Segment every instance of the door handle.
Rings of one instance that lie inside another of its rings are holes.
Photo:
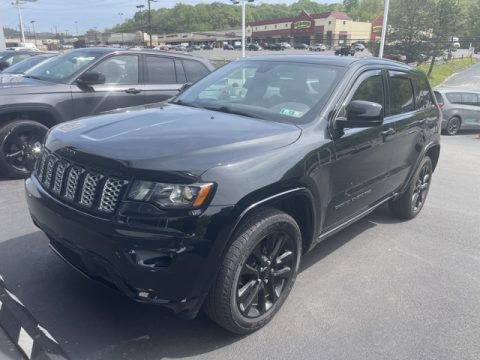
[[[134,88],[130,88],[124,91],[127,93],[130,94],[137,94],[141,92],[142,90]]]
[[[384,137],[387,137],[391,135],[393,135],[397,132],[392,128],[390,128],[386,130],[381,132],[380,134]]]

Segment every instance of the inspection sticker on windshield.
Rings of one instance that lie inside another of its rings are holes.
[[[70,122],[60,125],[57,129],[63,132],[70,132],[84,127],[85,126],[83,122],[79,121],[73,121],[75,122]]]
[[[280,110],[280,114],[292,117],[299,118],[303,116],[304,114],[304,112],[294,110],[285,108],[283,108]]]

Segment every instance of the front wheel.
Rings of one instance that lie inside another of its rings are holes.
[[[457,117],[452,117],[452,118],[448,120],[445,130],[445,133],[448,135],[453,136],[457,134],[460,129],[461,125],[461,122],[459,118]]]
[[[47,127],[37,122],[28,120],[18,120],[9,123],[0,128],[0,173],[9,177],[18,178],[26,177],[30,174],[34,167],[36,160],[40,154],[43,141],[48,129]]]
[[[429,191],[433,170],[432,162],[429,156],[425,156],[412,179],[406,192],[397,199],[390,202],[390,208],[394,215],[403,219],[411,219],[417,216],[423,207],[425,203]]]
[[[292,217],[275,209],[265,209],[253,217],[242,226],[235,239],[226,253],[217,278],[206,300],[204,308],[210,318],[229,331],[239,334],[246,334],[256,331],[268,323],[284,303],[294,283],[298,270],[301,252],[301,235],[299,227]]]

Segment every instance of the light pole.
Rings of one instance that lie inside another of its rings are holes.
[[[25,37],[24,28],[21,10],[21,5],[25,2],[35,2],[38,0],[15,0],[12,3],[17,9],[18,14],[20,31],[21,35],[21,42],[24,43],[25,43]]]
[[[242,57],[246,57],[245,49],[246,51],[246,3],[249,2],[254,2],[254,0],[231,0],[232,3],[236,5],[237,4],[241,4],[242,6]]]
[[[120,16],[122,29],[121,40],[122,38],[122,45],[124,45],[124,41],[123,26],[123,18],[124,14],[123,12],[119,12],[118,15]]]
[[[389,1],[390,0],[385,0],[384,12],[382,28],[381,40],[379,52],[379,58],[383,58],[384,48],[385,44],[386,34],[388,30],[387,28],[388,24]]]
[[[35,20],[31,20],[30,22],[32,25],[33,30],[34,42],[36,48],[37,42],[36,36],[35,25]]]
[[[144,35],[143,18],[142,9],[146,6],[142,4],[140,5],[136,5],[136,8],[139,9],[140,15],[140,24],[142,35],[142,46],[144,46]]]
[[[147,0],[148,4],[148,13],[149,31],[149,38],[150,48],[152,48],[152,32],[151,15],[151,2],[155,2],[158,0]]]

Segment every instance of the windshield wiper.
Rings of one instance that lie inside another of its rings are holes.
[[[265,120],[266,118],[261,116],[256,113],[249,112],[244,110],[236,109],[233,108],[228,106],[222,106],[218,107],[212,106],[205,106],[204,108],[209,110],[218,111],[220,112],[232,114],[244,116],[252,118],[263,119]]]
[[[170,103],[184,106],[198,108],[203,108],[203,107],[197,104],[189,102],[186,102],[182,100],[172,100]]]
[[[23,77],[28,78],[34,79],[37,80],[43,80],[43,79],[37,76],[29,75],[23,75]]]

